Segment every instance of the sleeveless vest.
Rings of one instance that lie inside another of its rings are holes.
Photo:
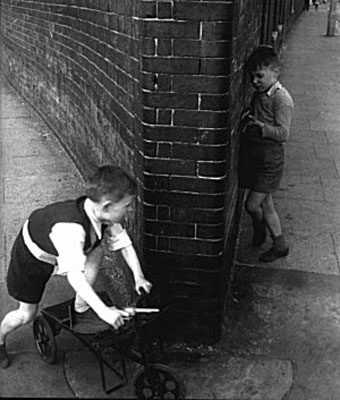
[[[83,196],[77,199],[54,203],[40,209],[35,210],[28,218],[28,233],[32,242],[45,252],[54,256],[58,256],[58,253],[53,244],[49,236],[55,224],[64,222],[67,223],[75,223],[79,224],[84,228],[85,232],[84,254],[86,254],[100,243],[99,238],[95,243],[91,245],[91,238],[90,234],[91,230],[91,223],[84,209],[84,204],[86,197]]]

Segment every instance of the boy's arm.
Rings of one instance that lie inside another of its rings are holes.
[[[87,281],[84,274],[85,270],[86,257],[83,252],[83,246],[85,238],[85,233],[81,225],[74,223],[58,223],[53,228],[50,234],[50,237],[58,253],[58,257],[57,274],[66,275],[69,282],[72,287],[97,314],[103,320],[116,328],[120,327],[124,323],[123,316],[129,316],[123,311],[107,307],[103,301],[98,296]]]
[[[149,281],[145,279],[138,257],[134,248],[131,240],[125,229],[121,225],[117,223],[110,227],[109,230],[110,232],[108,244],[111,251],[116,251],[120,250],[122,255],[126,262],[133,275],[135,283],[135,289],[138,294],[142,294],[141,291],[144,290],[148,293],[151,291],[152,285]]]
[[[268,138],[278,142],[284,142],[288,139],[290,131],[290,127],[293,114],[294,106],[293,100],[288,93],[283,93],[280,89],[273,100],[272,106],[272,110],[274,119],[274,123],[263,122],[258,119],[253,115],[248,116],[249,122],[253,125],[258,126],[261,130],[263,138]]]
[[[124,324],[124,317],[128,317],[130,314],[125,311],[116,309],[115,307],[108,307],[99,297],[88,283],[85,278],[84,273],[80,271],[71,271],[67,273],[67,278],[70,284],[73,288],[86,302],[95,312],[101,319],[110,325],[117,329]]]
[[[135,285],[135,289],[138,294],[142,294],[142,290],[145,290],[148,294],[151,290],[152,286],[152,283],[145,279],[138,257],[134,248],[132,244],[128,246],[121,249],[121,252],[124,258],[134,277]]]
[[[293,101],[288,92],[284,92],[282,88],[282,90],[277,91],[272,105],[273,106],[274,120],[275,120],[274,125],[264,123],[262,129],[263,137],[266,138],[272,139],[279,142],[284,142],[288,139],[290,131],[290,127],[293,114],[294,105]]]
[[[272,139],[279,142],[285,142],[289,137],[291,121],[293,113],[293,108],[288,105],[284,105],[275,111],[275,125],[271,125],[267,123],[264,123],[262,128],[263,138],[267,138]]]

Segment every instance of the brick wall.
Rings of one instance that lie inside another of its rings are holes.
[[[180,329],[183,335],[205,337],[218,336],[221,312],[223,305],[220,282],[226,268],[226,231],[225,226],[226,218],[233,214],[234,206],[226,196],[226,189],[231,180],[228,169],[228,162],[231,152],[231,139],[228,125],[230,100],[230,72],[231,66],[233,5],[231,1],[188,1],[184,2],[170,1],[142,1],[143,18],[142,31],[143,88],[144,192],[145,216],[144,231],[145,243],[144,252],[147,264],[158,282],[171,282],[168,292],[172,300],[172,324]]]
[[[138,2],[133,0],[97,1],[79,0],[75,1],[63,0],[20,1],[4,0],[0,2],[1,12],[1,68],[8,80],[35,108],[54,131],[86,178],[91,172],[94,165],[112,161],[116,162],[139,179],[140,171],[140,159],[138,146],[141,129],[140,117],[141,113],[139,81],[140,68],[139,51],[139,22],[136,17]],[[105,271],[109,279],[109,291],[121,289],[113,283],[121,280],[123,267],[121,258],[112,253],[107,252],[105,260]],[[128,220],[128,228],[135,242],[137,249],[141,249],[141,238],[142,208],[139,200],[135,212]],[[116,267],[112,269],[112,261]]]
[[[2,64],[11,80],[28,99],[42,112],[49,123],[55,128],[63,142],[73,155],[86,176],[89,171],[88,162],[91,158],[94,163],[100,163],[118,157],[118,162],[131,171],[135,158],[136,136],[141,132],[138,125],[140,104],[139,92],[139,71],[138,22],[135,17],[137,10],[137,1],[124,0],[92,2],[86,0],[68,1],[64,0],[44,1],[17,1],[5,0],[1,2],[2,21],[3,57]]]
[[[237,189],[238,129],[241,111],[249,96],[249,86],[242,71],[245,59],[256,43],[269,41],[279,21],[286,27],[298,13],[292,14],[292,0],[278,4],[273,0],[187,1],[165,0],[44,0],[1,0],[1,69],[9,80],[40,112],[68,150],[85,176],[90,172],[92,164],[114,160],[133,173],[139,181],[139,200],[136,216],[132,222],[132,230],[149,276],[155,281],[155,290],[168,297],[173,311],[171,322],[175,332],[188,339],[212,342],[219,337],[228,287],[242,196]],[[304,0],[295,0],[295,8]]]

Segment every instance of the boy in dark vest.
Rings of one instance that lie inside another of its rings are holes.
[[[93,312],[103,321],[117,329],[124,324],[124,319],[130,315],[127,311],[106,306],[93,289],[99,270],[103,255],[101,242],[105,228],[110,230],[112,251],[120,250],[134,277],[135,289],[139,295],[143,291],[150,292],[152,285],[144,276],[138,258],[128,234],[120,223],[126,214],[134,199],[136,192],[136,182],[119,167],[112,165],[100,166],[86,185],[86,196],[73,200],[50,204],[33,212],[23,226],[13,245],[7,278],[8,294],[19,302],[18,308],[5,315],[0,326],[0,366],[6,369],[10,364],[6,348],[6,339],[9,334],[20,327],[34,320],[47,282],[53,274],[65,275],[76,293],[75,304],[75,316],[80,319]]]

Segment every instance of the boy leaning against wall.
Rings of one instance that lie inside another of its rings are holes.
[[[273,241],[272,247],[261,255],[259,261],[264,262],[272,262],[279,258],[287,256],[289,252],[289,247],[282,230],[280,219],[273,202],[273,194],[278,190],[283,173],[284,163],[284,145],[289,136],[294,104],[291,96],[285,87],[279,82],[280,68],[280,61],[278,55],[271,46],[259,46],[252,52],[247,61],[245,67],[255,91],[252,97],[249,110],[244,117],[246,121],[246,126],[242,142],[240,157],[240,186],[249,189],[245,206],[252,219],[253,231],[252,246],[259,247],[266,241],[266,227],[269,231]]]

